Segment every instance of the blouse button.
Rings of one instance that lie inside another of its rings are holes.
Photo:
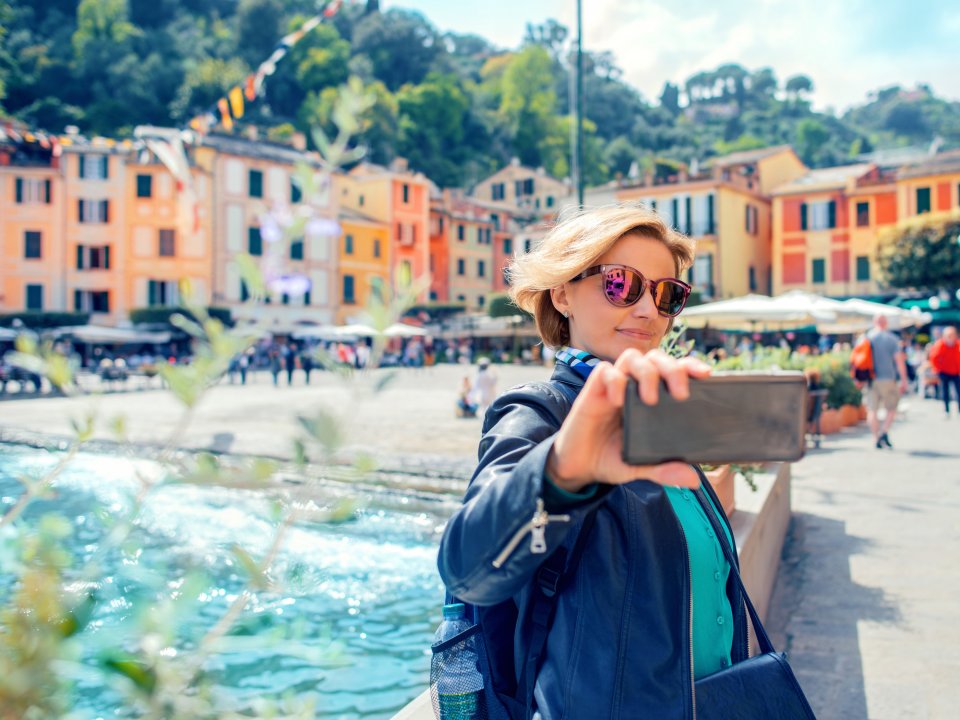
[[[714,573],[714,577],[715,581],[719,581],[721,577],[721,572],[717,569]]]
[[[719,625],[723,625],[724,623],[724,619],[722,616],[718,616],[717,619],[717,624]]]

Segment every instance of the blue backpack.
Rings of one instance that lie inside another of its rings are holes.
[[[431,691],[435,715],[439,717],[436,687],[448,661],[459,653],[469,640],[478,658],[479,669],[484,681],[483,699],[475,720],[528,720],[532,716],[534,687],[558,597],[565,587],[580,559],[598,510],[598,505],[587,514],[577,535],[551,553],[538,570],[529,602],[521,610],[512,599],[492,606],[480,606],[464,603],[470,627],[453,637],[432,646],[431,675]],[[523,636],[528,639],[518,666],[515,661],[514,646],[518,628],[524,629]],[[574,389],[561,383],[550,382],[549,386],[559,391],[571,405],[576,396]],[[445,604],[464,602],[447,592]]]

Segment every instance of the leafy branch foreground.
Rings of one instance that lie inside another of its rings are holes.
[[[20,491],[2,501],[8,506],[0,518],[0,720],[76,719],[90,717],[78,708],[78,698],[91,692],[111,699],[117,716],[156,719],[317,718],[317,698],[289,694],[240,702],[217,683],[219,658],[282,644],[283,652],[319,668],[339,663],[337,643],[329,638],[303,638],[303,629],[296,626],[258,634],[239,627],[249,604],[278,598],[286,583],[298,583],[297,570],[278,568],[277,558],[291,528],[302,523],[336,523],[353,516],[357,508],[348,500],[322,507],[297,502],[277,486],[278,462],[261,458],[219,458],[210,454],[185,455],[178,450],[196,409],[225,374],[232,359],[252,346],[260,334],[258,328],[230,329],[195,303],[187,302],[186,313],[171,320],[192,338],[193,358],[189,365],[163,365],[160,373],[181,407],[181,416],[150,466],[134,462],[129,497],[123,504],[83,507],[82,516],[68,517],[57,511],[57,481],[100,427],[108,428],[128,458],[137,459],[137,447],[127,438],[125,417],[98,418],[94,413],[74,422],[74,437],[67,450],[40,476],[19,476]],[[267,499],[270,538],[260,554],[234,543],[224,557],[205,569],[199,561],[156,557],[150,553],[143,513],[160,493],[191,487],[208,491],[257,492]],[[322,173],[303,165],[296,174],[305,199],[317,199],[310,212],[291,220],[285,208],[273,208],[273,219],[280,230],[260,267],[249,257],[239,263],[240,274],[252,291],[251,304],[268,292],[283,270],[270,255],[287,258],[289,241],[304,230],[332,234],[337,230],[322,201],[330,169],[361,154],[347,142],[356,129],[355,114],[369,103],[355,82],[341,89],[341,111],[334,116],[341,130],[326,146]],[[294,466],[304,473],[310,461],[328,465],[343,442],[337,417],[322,409],[299,419],[300,434],[290,439]],[[12,361],[45,377],[67,395],[77,392],[70,364],[49,342],[22,334]],[[368,310],[371,325],[381,331],[398,319],[423,291],[423,285],[402,277],[396,294],[381,285],[372,296]],[[318,350],[314,359],[352,385],[357,400],[384,388],[392,375],[355,374]],[[231,577],[235,587],[226,595],[222,586],[212,592],[224,597],[227,607],[216,617],[205,599],[217,585],[216,571]],[[385,343],[382,335],[375,340],[370,365],[375,368]],[[123,608],[119,622],[105,620],[118,604]],[[353,468],[359,474],[370,468],[364,457]],[[182,297],[191,298],[190,287],[183,286]]]

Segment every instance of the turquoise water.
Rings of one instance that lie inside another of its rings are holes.
[[[320,718],[388,718],[428,685],[429,647],[442,601],[442,587],[436,572],[436,551],[440,531],[456,500],[452,497],[409,496],[327,483],[310,494],[321,507],[347,496],[361,508],[346,523],[301,525],[291,530],[277,559],[275,576],[282,579],[280,592],[258,596],[245,612],[237,634],[249,636],[274,631],[294,636],[296,642],[277,641],[218,656],[208,670],[241,708],[255,698],[287,692],[316,696]],[[120,645],[131,620],[154,602],[149,592],[137,594],[123,589],[141,587],[141,571],[161,569],[176,585],[188,568],[199,568],[207,579],[198,606],[180,636],[197,638],[217,620],[245,582],[228,548],[238,542],[255,557],[262,557],[274,536],[269,499],[256,492],[192,486],[168,486],[152,493],[138,522],[138,549],[110,555],[94,585],[99,601],[95,618],[84,635],[90,655],[97,644]],[[33,503],[24,519],[55,510],[74,524],[69,544],[80,562],[96,553],[104,534],[97,507],[117,518],[124,512],[138,486],[137,471],[148,476],[158,470],[151,462],[81,453],[55,481],[56,497]],[[57,462],[58,454],[15,446],[0,446],[0,511],[11,504],[22,488],[15,478],[22,474],[39,477]],[[78,683],[74,708],[103,718],[124,717],[96,674],[90,673]]]

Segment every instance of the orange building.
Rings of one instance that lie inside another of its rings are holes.
[[[339,324],[362,320],[363,311],[369,302],[377,282],[388,285],[391,265],[390,253],[391,249],[389,226],[355,210],[341,207],[338,218],[342,231],[339,241],[338,262],[339,275],[336,320]]]
[[[771,289],[770,221],[771,215],[770,193],[775,184],[803,174],[807,169],[788,145],[736,153],[713,160],[704,168],[658,168],[634,184],[623,186],[616,190],[617,201],[639,201],[657,212],[669,225],[695,239],[697,246],[694,266],[688,271],[686,280],[707,300],[733,297],[751,293],[768,293]]]
[[[449,260],[451,216],[442,195],[438,192],[431,194],[430,205],[430,256],[429,261],[430,279],[429,300],[436,302],[450,302],[450,293]]]
[[[335,176],[335,197],[339,206],[358,211],[378,221],[389,224],[391,235],[390,262],[390,282],[395,288],[399,283],[428,277],[430,252],[429,201],[429,181],[422,174],[409,172],[403,159],[399,158],[388,168],[368,163],[361,163],[345,175]],[[424,290],[419,299],[426,300],[429,290]]]
[[[68,309],[66,282],[66,258],[61,240],[64,197],[58,145],[55,140],[43,138],[43,143],[24,128],[8,124],[0,129],[0,313],[23,311],[62,311]]]
[[[859,164],[814,170],[775,190],[773,246],[775,294],[795,289],[836,296],[874,294],[879,290],[875,262],[878,229],[894,224],[897,218],[893,175],[872,164]]]
[[[500,223],[500,214],[490,212],[489,208],[450,190],[445,190],[441,198],[433,203],[433,216],[436,220],[437,244],[444,238],[447,244],[440,254],[440,259],[433,257],[434,277],[433,288],[441,289],[443,282],[439,277],[445,264],[447,270],[446,287],[447,297],[441,297],[437,291],[437,300],[446,299],[465,303],[468,310],[485,310],[489,296],[494,289],[494,225]],[[445,230],[440,233],[441,225]]]

